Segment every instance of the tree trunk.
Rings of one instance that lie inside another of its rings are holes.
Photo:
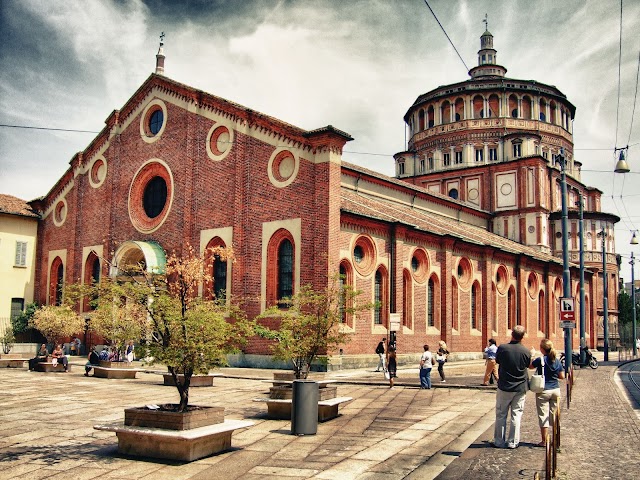
[[[189,393],[190,381],[194,371],[190,369],[184,372],[183,377],[183,382],[181,383],[175,369],[172,367],[168,367],[169,371],[172,376],[180,396],[180,402],[177,411],[180,412],[184,412],[187,410],[189,399]]]

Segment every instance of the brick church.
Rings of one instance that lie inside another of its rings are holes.
[[[419,96],[404,116],[410,134],[407,151],[395,154],[396,178],[342,161],[342,150],[351,135],[330,125],[308,131],[165,77],[163,46],[158,52],[156,70],[119,110],[112,111],[104,128],[86,148],[71,159],[69,168],[45,197],[30,203],[39,215],[35,298],[41,305],[60,302],[62,284],[117,276],[120,268],[141,262],[149,272],[162,272],[166,255],[192,246],[202,253],[210,246],[234,246],[237,261],[213,263],[214,290],[202,294],[241,297],[250,318],[307,284],[322,289],[337,271],[377,307],[343,319],[343,328],[353,339],[334,354],[331,364],[357,365],[368,360],[381,337],[394,333],[400,355],[417,354],[423,345],[445,340],[453,353],[477,355],[492,337],[505,342],[513,325],[523,324],[528,332],[527,344],[536,345],[546,335],[562,346],[562,332],[558,324],[563,271],[560,220],[560,169],[556,160],[562,149],[566,158],[569,189],[572,292],[578,292],[577,199],[584,198],[586,243],[585,306],[588,346],[595,347],[602,329],[602,262],[598,232],[605,231],[611,324],[616,321],[618,276],[613,231],[617,217],[600,211],[600,191],[580,183],[580,162],[573,157],[572,124],[575,108],[557,88],[533,81],[510,80],[497,62],[491,33],[482,34],[478,63],[467,80],[438,88]],[[261,363],[268,352],[262,343],[250,343],[238,362],[248,365]],[[573,344],[579,343],[576,329]]]

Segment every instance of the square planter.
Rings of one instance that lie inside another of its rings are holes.
[[[99,365],[100,367],[111,368],[133,368],[133,364],[125,361],[115,361],[101,360],[99,361]]]
[[[149,427],[154,428],[174,430],[187,430],[224,422],[224,407],[201,407],[185,412],[175,412],[164,410],[152,410],[145,407],[138,407],[125,409],[125,426]]]
[[[213,376],[209,375],[192,375],[190,382],[190,387],[205,387],[213,385]],[[176,386],[172,375],[166,372],[163,376],[165,386]],[[178,380],[183,383],[183,375],[178,375]]]
[[[289,384],[289,386],[275,386],[270,388],[270,395],[269,395],[271,399],[292,399],[292,388]],[[337,396],[337,386],[324,386],[323,388],[319,388],[318,393],[318,399],[319,401],[331,399]]]

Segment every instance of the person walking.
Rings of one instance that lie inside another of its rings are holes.
[[[499,377],[496,398],[495,427],[493,445],[498,448],[517,448],[520,440],[520,429],[528,385],[528,376],[527,369],[531,363],[532,352],[521,344],[526,332],[524,326],[516,325],[512,330],[510,343],[499,345],[496,355],[496,361],[499,366]],[[507,417],[510,412],[510,427],[507,434]]]
[[[482,385],[487,386],[492,374],[496,381],[499,377],[498,371],[498,367],[496,361],[497,348],[495,339],[491,338],[488,341],[488,346],[484,350],[486,361],[486,367]]]
[[[376,372],[378,372],[382,369],[384,372],[385,368],[385,350],[386,352],[385,346],[386,338],[382,338],[382,339],[378,344],[375,350],[375,353],[378,354],[379,358],[379,362],[377,367]]]
[[[420,364],[420,368],[419,375],[420,379],[421,389],[431,389],[431,378],[430,378],[432,367],[435,363],[434,359],[431,352],[429,350],[429,345],[425,344],[423,347],[424,351],[421,357]]]
[[[388,349],[386,357],[387,368],[387,372],[389,376],[389,386],[391,389],[394,385],[394,379],[397,375],[397,365],[396,352],[395,347],[391,345]]]
[[[551,341],[545,338],[540,342],[540,350],[543,355],[531,361],[529,368],[533,369],[537,369],[538,374],[542,375],[544,370],[545,387],[542,392],[536,394],[536,406],[542,441],[537,445],[542,446],[546,446],[546,442],[550,419],[555,414],[561,394],[560,386],[558,379],[565,379],[564,370]]]
[[[439,342],[439,346],[438,350],[436,354],[436,359],[438,366],[438,372],[442,383],[446,382],[444,370],[444,365],[447,361],[449,353],[450,353],[445,342],[441,340]]]

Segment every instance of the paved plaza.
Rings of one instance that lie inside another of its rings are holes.
[[[252,420],[255,426],[234,432],[231,451],[186,464],[128,457],[118,454],[115,434],[94,430],[92,425],[122,421],[125,407],[177,402],[176,388],[163,386],[161,374],[139,373],[136,380],[109,380],[83,376],[82,359],[75,359],[71,373],[38,373],[6,368],[0,371],[2,416],[0,442],[0,479],[91,479],[95,478],[160,479],[263,479],[267,478],[374,479],[533,478],[535,471],[544,472],[544,449],[533,446],[539,439],[533,394],[528,394],[521,447],[515,450],[492,449],[488,444],[493,429],[495,392],[494,387],[480,387],[482,362],[449,362],[447,384],[436,380],[433,390],[418,390],[417,369],[400,369],[398,385],[390,390],[381,374],[363,370],[326,373],[325,378],[338,380],[338,394],[355,399],[343,407],[338,418],[319,424],[317,435],[293,436],[288,421],[267,419],[265,405],[252,400],[267,395],[272,370],[222,369],[226,377],[215,378],[213,387],[192,388],[190,403],[225,407],[226,418]],[[620,367],[612,362],[595,370],[578,370],[571,409],[563,411],[563,447],[558,460],[562,478],[636,478],[640,467],[640,420],[637,399],[628,400],[626,390],[637,391],[628,374],[634,363]]]

